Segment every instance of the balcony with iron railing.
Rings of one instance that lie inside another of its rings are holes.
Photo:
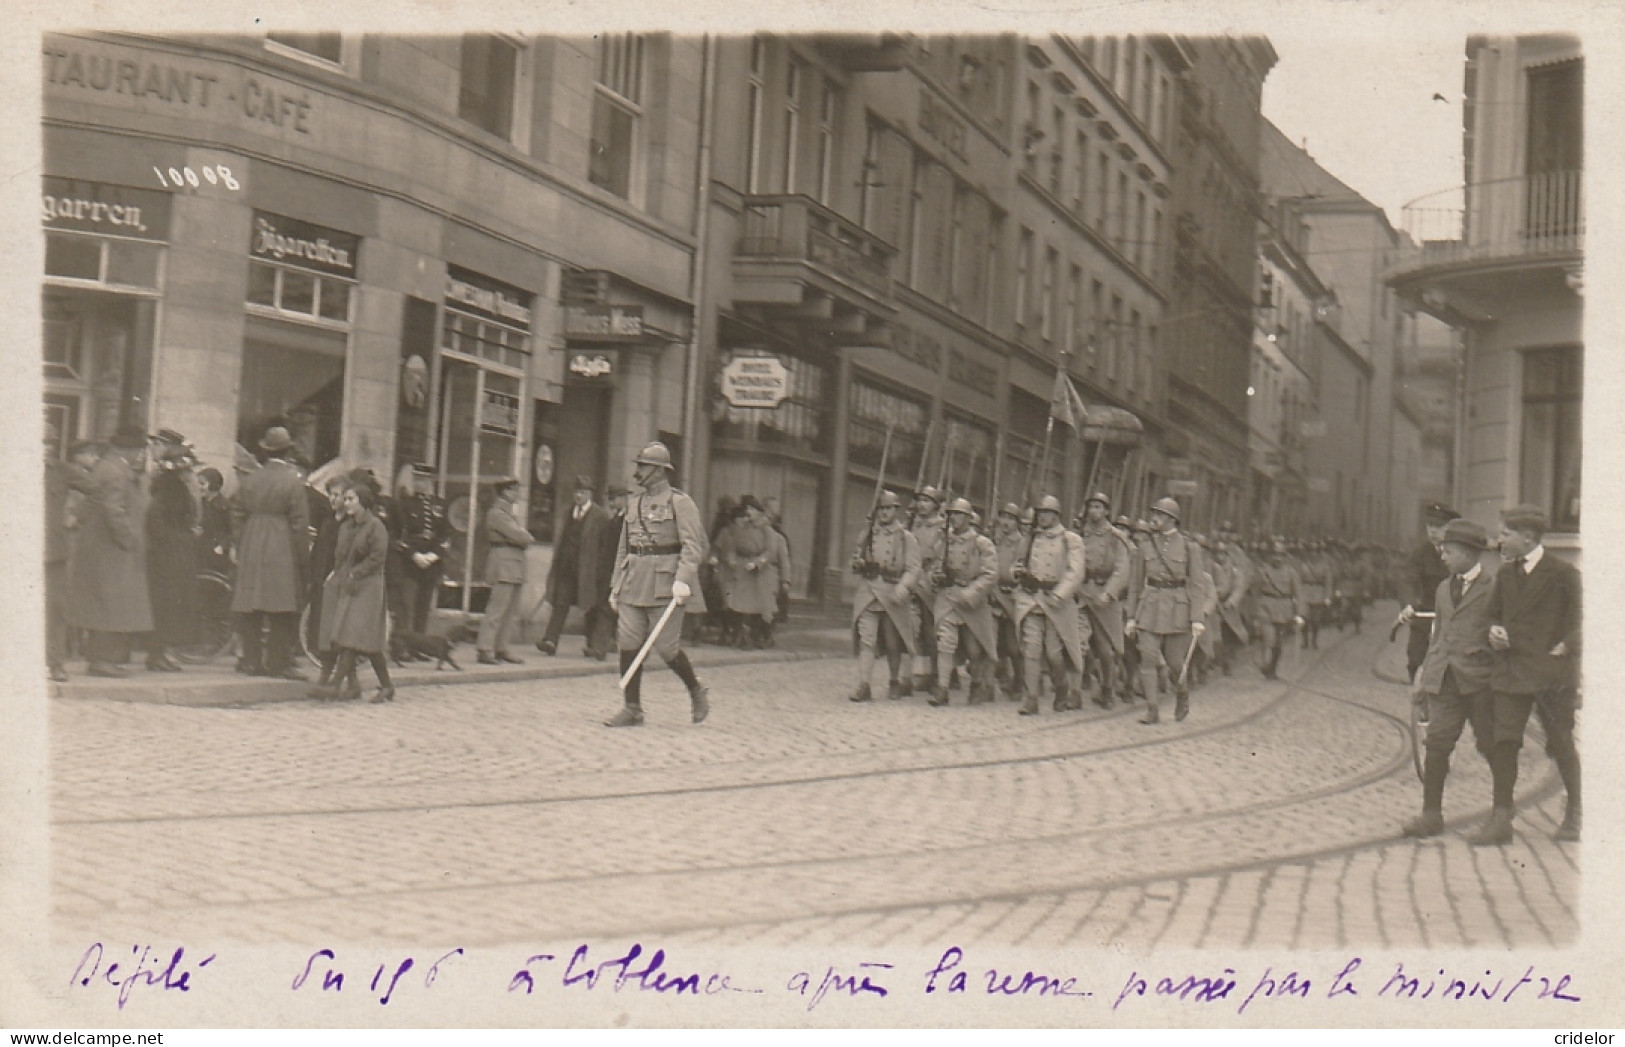
[[[1414,200],[1402,209],[1402,228],[1417,246],[1398,266],[1395,275],[1440,267],[1468,267],[1480,264],[1514,263],[1521,260],[1567,262],[1583,253],[1585,224],[1583,170],[1543,173],[1460,186]]]
[[[833,211],[804,195],[747,196],[744,207],[742,229],[736,251],[736,258],[797,262],[806,264],[875,295],[887,298],[891,297],[891,262],[897,251],[891,245]]]

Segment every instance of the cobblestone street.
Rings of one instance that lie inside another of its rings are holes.
[[[1249,665],[1197,692],[1189,720],[1147,729],[1127,709],[1018,718],[1013,705],[929,709],[920,699],[855,706],[846,701],[852,663],[839,657],[709,668],[713,717],[693,728],[676,678],[660,669],[645,683],[646,728],[611,732],[599,723],[617,704],[611,676],[410,689],[392,706],[286,703],[222,709],[86,700],[52,704],[54,929],[62,936],[139,939],[154,926],[189,940],[304,943],[319,937],[378,942],[459,941],[470,945],[659,933],[668,941],[777,947],[836,941],[911,946],[952,938],[962,944],[1105,947],[1550,946],[1576,937],[1577,847],[1550,842],[1563,800],[1538,746],[1526,747],[1517,841],[1507,848],[1469,849],[1460,833],[1483,816],[1489,792],[1487,768],[1464,744],[1446,792],[1450,834],[1419,844],[1394,838],[1419,801],[1403,726],[1405,690],[1373,672],[1394,653],[1371,628],[1363,636],[1328,634],[1326,650],[1294,652],[1282,683],[1266,683]]]

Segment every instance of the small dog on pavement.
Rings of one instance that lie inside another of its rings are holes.
[[[435,668],[437,672],[449,665],[452,670],[462,671],[452,654],[456,645],[469,639],[466,626],[459,624],[453,626],[444,636],[440,635],[407,631],[396,631],[390,637],[389,643],[391,658],[398,667],[404,667],[407,661],[432,660],[436,662]]]

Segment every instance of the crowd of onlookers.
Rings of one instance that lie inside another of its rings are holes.
[[[698,627],[702,635],[694,637],[741,649],[763,649],[775,646],[775,627],[787,620],[789,593],[793,576],[789,541],[783,529],[777,498],[758,499],[748,493],[737,499],[721,497],[709,531],[710,554],[702,567],[701,578],[707,613]]]

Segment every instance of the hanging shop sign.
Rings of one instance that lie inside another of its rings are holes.
[[[575,352],[570,355],[567,365],[567,369],[570,375],[584,379],[592,379],[609,376],[614,373],[614,359],[604,352]]]
[[[165,241],[170,219],[170,194],[158,191],[50,176],[43,177],[42,224],[48,230],[69,230],[156,241]]]
[[[480,424],[482,431],[509,436],[516,436],[519,430],[520,416],[519,397],[487,389],[485,393],[480,416]]]
[[[776,408],[788,395],[788,371],[780,361],[774,357],[742,356],[731,359],[722,370],[722,392],[729,405],[738,408]]]
[[[565,335],[568,339],[581,341],[594,340],[621,341],[641,338],[644,332],[643,307],[603,303],[565,306]]]
[[[523,327],[528,331],[531,323],[531,301],[533,296],[528,292],[473,272],[455,267],[448,267],[445,296],[446,303],[461,310]]]
[[[319,272],[355,279],[356,275],[356,261],[360,240],[359,236],[272,213],[255,211],[254,215],[251,254],[256,257]]]

